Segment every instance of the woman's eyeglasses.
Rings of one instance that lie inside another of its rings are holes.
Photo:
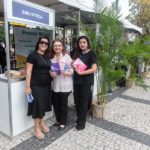
[[[39,44],[44,45],[44,43],[47,47],[49,43],[48,42],[40,41]]]

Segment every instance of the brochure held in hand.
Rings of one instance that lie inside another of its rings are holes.
[[[34,99],[34,98],[31,93],[27,95],[26,95],[28,103],[32,103]]]
[[[59,74],[60,76],[60,67],[59,63],[51,63],[51,64],[50,68],[52,72],[56,72],[58,76]]]
[[[81,59],[77,58],[74,62],[73,64],[74,68],[79,70],[80,72],[84,71],[87,67],[83,62]]]

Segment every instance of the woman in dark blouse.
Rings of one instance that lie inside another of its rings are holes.
[[[41,132],[49,132],[49,128],[46,125],[44,120],[45,112],[50,111],[51,109],[51,80],[52,80],[50,76],[49,71],[50,62],[48,57],[50,44],[49,39],[49,38],[44,36],[40,38],[39,39],[35,47],[35,51],[30,54],[27,59],[26,68],[26,88],[25,90],[27,95],[31,93],[32,93],[34,99],[32,103],[28,103],[28,111],[27,115],[29,116],[32,115],[32,117],[34,120],[35,125],[34,130],[34,134],[38,139],[42,139],[44,138],[44,134]]]
[[[96,58],[95,54],[90,48],[90,44],[89,40],[86,36],[82,36],[78,38],[77,44],[77,48],[75,52],[74,59],[79,58],[87,67],[85,71],[82,71],[82,72],[77,69],[75,69],[74,78],[74,99],[76,108],[77,116],[77,124],[76,128],[77,130],[81,130],[85,128],[86,119],[87,111],[88,113],[88,108],[91,103],[92,99],[92,89],[91,91],[92,86],[94,83],[94,72],[96,71],[97,67],[96,62]]]

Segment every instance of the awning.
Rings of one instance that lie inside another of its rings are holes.
[[[29,0],[27,1],[33,2],[37,4],[44,5],[42,6],[49,7],[56,10],[56,12],[63,12],[70,11],[68,10],[72,7],[83,11],[94,12],[94,8],[95,4],[94,0]]]
[[[133,24],[124,18],[119,18],[119,21],[122,22],[123,26],[128,29],[132,29],[137,31],[142,34],[142,28],[139,27]]]
[[[81,5],[79,0],[59,0],[59,1],[68,5],[76,8],[84,11],[87,11],[87,8]],[[88,1],[87,0],[87,2],[88,2]]]
[[[56,12],[61,12],[59,11],[63,12],[67,11],[66,7],[67,5],[70,6],[75,7],[73,8],[79,9],[83,11],[91,12],[95,12],[95,10],[96,4],[94,0],[29,0],[27,1],[33,2],[37,4],[44,5],[42,6],[49,7],[56,10]],[[102,2],[104,3],[104,5],[108,7],[112,5],[111,4],[110,0],[106,0]]]
[[[83,11],[91,12],[95,12],[96,4],[94,0],[69,0],[71,1],[67,0],[59,0],[59,1],[64,3],[73,7],[75,7]],[[105,7],[109,7],[113,5],[111,4],[110,0],[106,0],[104,1],[103,2]]]
[[[76,15],[73,9],[74,7],[76,10],[80,10],[82,11],[81,16],[81,20],[84,19],[85,19],[87,23],[92,23],[92,21],[90,17],[89,17],[91,12],[95,12],[95,8],[96,6],[94,0],[29,0],[27,1],[33,2],[37,4],[44,5],[42,6],[53,8],[51,9],[55,9],[56,13],[56,25],[61,25],[65,26],[70,25],[70,22],[68,22],[65,20],[64,20],[63,16],[67,14],[67,12],[70,16],[74,17],[72,16]],[[133,29],[141,33],[142,33],[142,28],[137,27],[139,26],[134,25],[127,20],[122,18],[118,19],[123,23],[124,27],[128,29]],[[106,0],[104,1],[103,1],[105,6],[110,7],[111,7],[111,3],[110,0]],[[2,11],[1,9],[0,11]]]
[[[95,4],[94,0],[69,0],[71,1],[67,0],[58,0],[66,4],[81,10],[83,11],[94,12],[94,8]]]
[[[73,7],[75,7],[81,10],[89,12],[95,12],[96,5],[95,4],[94,0],[69,0],[71,1],[67,0],[58,0],[64,3]],[[128,29],[132,29],[137,31],[142,34],[142,28],[139,27],[133,24],[124,18],[120,18],[119,21],[123,23],[123,26]],[[105,0],[104,3],[105,6],[110,7],[113,5],[111,3],[110,0]]]
[[[64,19],[64,16],[68,15],[69,16],[73,18],[77,18],[79,14],[79,10],[81,11],[80,13],[80,17],[82,21],[88,24],[91,24],[92,22],[91,18],[90,17],[90,13],[94,11],[94,7],[93,9],[91,8],[95,6],[94,5],[94,1],[92,0],[28,0],[28,1],[45,6],[45,7],[49,7],[55,10],[56,14],[55,18],[56,26],[59,27],[68,27],[74,25],[75,23],[69,20]]]

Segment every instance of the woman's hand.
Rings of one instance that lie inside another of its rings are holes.
[[[30,87],[26,87],[25,90],[26,95],[30,94],[31,92],[31,88]]]
[[[71,74],[69,72],[65,71],[61,71],[61,75],[64,76],[69,76]]]
[[[50,74],[52,78],[54,78],[58,75],[57,74],[56,72],[51,72],[50,70]]]
[[[78,75],[85,75],[95,73],[97,69],[97,65],[95,64],[93,64],[91,68],[83,71],[80,71],[77,69],[74,70],[76,71]]]
[[[72,60],[71,64],[73,68],[73,63],[76,61],[74,60]]]
[[[77,69],[74,70],[76,71],[78,75],[84,75],[84,71],[82,71],[82,72]]]

